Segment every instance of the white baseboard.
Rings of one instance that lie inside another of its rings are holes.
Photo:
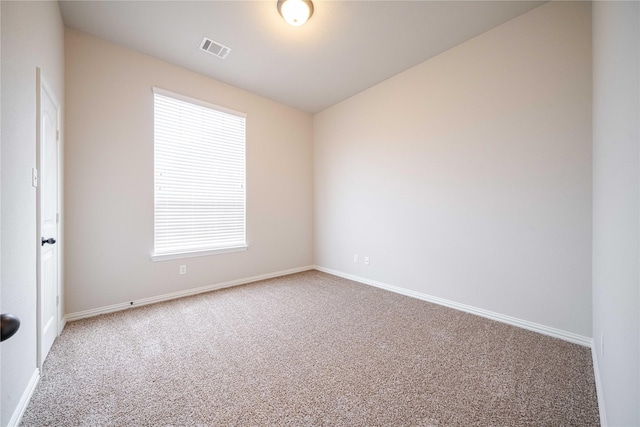
[[[315,265],[316,266],[307,266],[239,279],[182,291],[112,305],[68,314],[63,317],[62,327],[68,322],[131,308],[175,299],[206,292],[263,280],[315,269],[323,272],[404,295],[469,313],[560,339],[587,347],[592,347],[592,339],[581,335],[491,311],[395,286]]]
[[[28,383],[12,416],[7,425],[7,427],[17,427],[20,423],[33,394],[40,379],[40,371],[36,368],[31,377]]]
[[[68,314],[64,316],[63,323],[69,322],[81,319],[141,306],[175,299],[206,292],[273,278],[287,275],[314,269],[314,266],[305,266],[297,268],[270,273],[246,278],[239,279],[196,288],[171,293],[112,305]]]
[[[557,338],[584,346],[591,347],[592,338],[584,336],[517,318],[449,300],[410,290],[353,275],[315,265],[315,269],[330,274],[407,296],[430,302],[476,315],[539,333]]]
[[[596,390],[598,400],[598,404],[600,417],[600,421],[601,427],[607,427],[608,425],[606,414],[604,398],[601,379],[600,377],[599,366],[597,351],[595,343],[595,340],[592,340],[591,348]]]

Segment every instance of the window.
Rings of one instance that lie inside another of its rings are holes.
[[[246,115],[159,89],[154,87],[154,249],[152,259],[160,260],[246,250],[245,197],[245,127]]]

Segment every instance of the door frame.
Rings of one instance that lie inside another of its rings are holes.
[[[36,67],[36,164],[35,173],[37,177],[36,194],[36,273],[37,295],[36,311],[37,331],[37,367],[41,373],[44,361],[41,354],[42,342],[42,310],[41,241],[42,234],[41,225],[41,209],[42,201],[41,186],[39,180],[42,167],[41,145],[42,105],[41,95],[44,90],[56,106],[56,125],[58,133],[56,140],[57,164],[57,219],[56,224],[58,240],[57,255],[57,280],[56,299],[57,303],[55,324],[57,337],[62,332],[63,324],[63,317],[61,299],[62,291],[62,264],[63,254],[60,235],[62,221],[61,214],[62,191],[61,166],[61,148],[62,138],[61,123],[62,107],[55,94],[44,78],[41,68]]]

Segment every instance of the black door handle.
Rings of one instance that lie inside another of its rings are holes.
[[[56,242],[57,241],[53,238],[45,239],[43,236],[41,241],[43,246],[48,243],[49,244],[55,244]]]
[[[0,342],[10,338],[17,332],[20,326],[20,320],[15,316],[11,314],[0,314]]]

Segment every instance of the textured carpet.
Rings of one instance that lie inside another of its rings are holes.
[[[496,425],[587,426],[599,424],[590,349],[504,324],[321,273],[312,271],[69,323],[45,362],[43,375],[23,418],[23,426],[228,426],[318,426],[439,426]]]

